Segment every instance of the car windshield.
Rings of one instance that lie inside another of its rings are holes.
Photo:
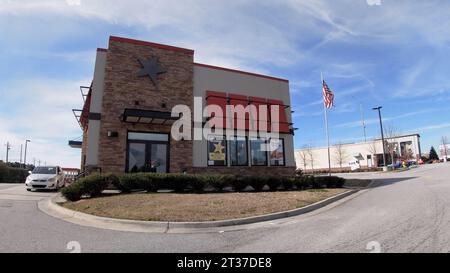
[[[33,171],[32,173],[35,174],[56,174],[56,169],[58,168],[54,167],[36,167]]]

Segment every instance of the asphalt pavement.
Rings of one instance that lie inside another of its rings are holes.
[[[269,223],[252,228],[227,232],[184,234],[156,234],[114,231],[81,226],[51,217],[38,209],[37,202],[52,196],[53,192],[27,192],[24,185],[0,184],[0,252],[69,252],[75,249],[84,252],[446,252],[450,252],[450,179],[450,163],[427,165],[410,171],[394,173],[365,173],[349,175],[355,178],[374,179],[374,187],[349,198],[313,212],[287,219],[279,223]]]

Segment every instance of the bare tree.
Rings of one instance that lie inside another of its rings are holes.
[[[311,146],[308,146],[306,150],[306,151],[309,156],[310,163],[311,165],[312,172],[314,175],[314,156],[313,151]]]
[[[398,150],[398,146],[397,139],[396,139],[400,134],[399,130],[394,126],[394,125],[390,124],[385,127],[384,131],[385,139],[385,144],[386,152],[390,155],[391,159],[391,163],[394,164],[395,156],[397,154]]]
[[[448,156],[448,138],[446,136],[442,136],[441,138],[441,142],[444,152],[443,150],[442,156],[445,156],[445,160],[447,160]]]
[[[376,140],[373,140],[373,141],[369,143],[369,145],[367,149],[368,152],[373,155],[377,155],[378,150],[377,149],[377,145],[376,147],[377,143]]]
[[[339,143],[335,145],[335,158],[334,158],[336,163],[339,164],[341,171],[343,165],[346,160],[347,156],[346,151],[344,148],[344,145],[341,143]]]
[[[306,147],[304,147],[298,154],[302,162],[304,167],[304,171],[308,170],[307,169],[308,157],[308,153],[306,149]]]

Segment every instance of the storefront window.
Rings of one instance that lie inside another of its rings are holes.
[[[208,166],[226,166],[227,164],[226,155],[227,157],[226,150],[226,142],[224,137],[222,136],[209,136],[208,139]]]
[[[248,166],[248,154],[247,139],[244,137],[238,137],[231,140],[230,141],[230,149],[231,165],[234,166]]]
[[[272,139],[271,138],[269,148],[270,146],[270,165],[273,166],[283,166],[285,165],[284,146],[284,139]]]
[[[253,139],[250,141],[251,153],[251,162],[253,166],[267,166],[267,141],[264,139]]]

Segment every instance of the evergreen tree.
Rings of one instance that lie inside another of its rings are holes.
[[[430,155],[429,159],[432,160],[439,160],[439,157],[434,147],[432,146],[430,151]]]

